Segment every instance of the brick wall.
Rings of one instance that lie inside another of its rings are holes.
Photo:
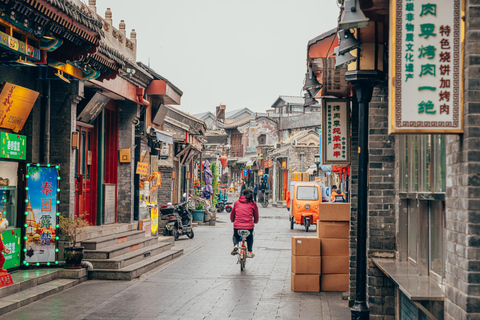
[[[447,182],[446,205],[446,256],[445,311],[445,319],[480,319],[480,313],[480,188],[480,105],[479,101],[480,63],[480,0],[466,0],[465,64],[464,119],[464,135],[447,135]]]
[[[395,310],[394,289],[393,283],[370,261],[372,257],[394,258],[396,246],[395,194],[395,137],[388,134],[388,118],[387,87],[375,87],[369,111],[369,160],[368,227],[367,247],[369,259],[367,273],[367,287],[368,303],[371,314],[371,319],[394,319]]]
[[[350,289],[349,306],[352,307],[355,300],[356,284],[356,261],[357,257],[356,252],[357,230],[358,188],[358,166],[359,162],[358,145],[358,114],[359,112],[357,103],[355,99],[352,104],[352,115],[351,119],[352,123],[351,142],[351,146],[350,189],[351,198],[350,200],[351,204],[350,243],[349,255],[350,257]]]
[[[161,174],[161,177],[162,181],[161,186],[158,190],[157,195],[157,202],[159,206],[165,205],[167,203],[172,202],[172,193],[173,189],[172,185],[173,181],[172,180],[172,176],[173,168],[171,169],[162,169],[160,170]]]
[[[117,222],[122,223],[128,223],[133,221],[134,192],[135,156],[134,158],[135,142],[135,129],[134,120],[136,119],[137,109],[137,105],[128,101],[123,101],[118,104],[120,109],[119,116],[119,148],[131,148],[131,163],[119,163],[118,168],[117,204]]]
[[[76,117],[77,105],[82,98],[78,94],[78,82],[73,82],[69,84],[59,81],[52,81],[51,94],[51,163],[60,165],[60,187],[61,191],[59,197],[60,203],[59,212],[73,219],[75,211],[74,207],[75,201],[75,162],[74,151],[71,146],[72,132],[76,131]]]

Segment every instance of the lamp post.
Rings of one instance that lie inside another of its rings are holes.
[[[320,159],[320,154],[315,154],[314,156],[314,160],[317,170],[317,177],[319,177],[319,173]]]
[[[345,11],[348,15],[343,15],[342,20],[349,20],[342,26],[342,22],[338,26],[344,30],[339,30],[339,47],[335,49],[337,56],[336,67],[342,67],[347,65],[347,71],[344,78],[354,85],[357,97],[359,110],[359,145],[358,149],[359,157],[358,191],[357,204],[357,231],[356,292],[355,301],[351,311],[351,320],[369,320],[370,311],[367,305],[367,233],[368,211],[368,128],[369,106],[374,86],[384,78],[383,67],[383,40],[384,36],[383,23],[374,21],[366,24],[363,13],[357,17],[353,17],[362,10],[357,6],[355,10],[350,10],[352,4],[356,4],[356,0],[345,0]],[[355,40],[348,28],[355,28]]]

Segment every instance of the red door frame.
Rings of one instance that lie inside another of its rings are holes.
[[[76,169],[77,175],[75,178],[75,217],[77,217],[86,212],[87,212],[87,219],[91,225],[95,225],[96,217],[96,164],[97,145],[96,138],[96,130],[93,126],[81,124],[77,124],[78,140],[78,148],[76,154]],[[88,151],[91,151],[91,164],[88,166]]]
[[[118,161],[119,139],[119,117],[117,103],[115,100],[111,100],[105,107],[105,133],[104,137],[105,141],[105,171],[104,184],[115,184],[115,223],[117,220],[117,211],[118,207],[117,203],[118,195]]]

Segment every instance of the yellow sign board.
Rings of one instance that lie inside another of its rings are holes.
[[[156,235],[158,230],[158,208],[152,208],[151,211],[151,231],[152,235]]]
[[[138,162],[137,165],[136,174],[145,175],[147,175],[148,171],[148,163],[146,163]]]
[[[16,85],[10,83],[6,83],[0,93],[0,127],[12,130],[17,133],[22,129],[38,97],[39,93],[35,91]]]

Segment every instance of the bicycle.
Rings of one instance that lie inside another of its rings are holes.
[[[245,270],[245,266],[247,258],[247,248],[245,244],[245,239],[250,235],[250,231],[248,230],[238,230],[238,234],[240,235],[241,244],[239,248],[239,250],[237,264],[240,264],[241,271]]]

